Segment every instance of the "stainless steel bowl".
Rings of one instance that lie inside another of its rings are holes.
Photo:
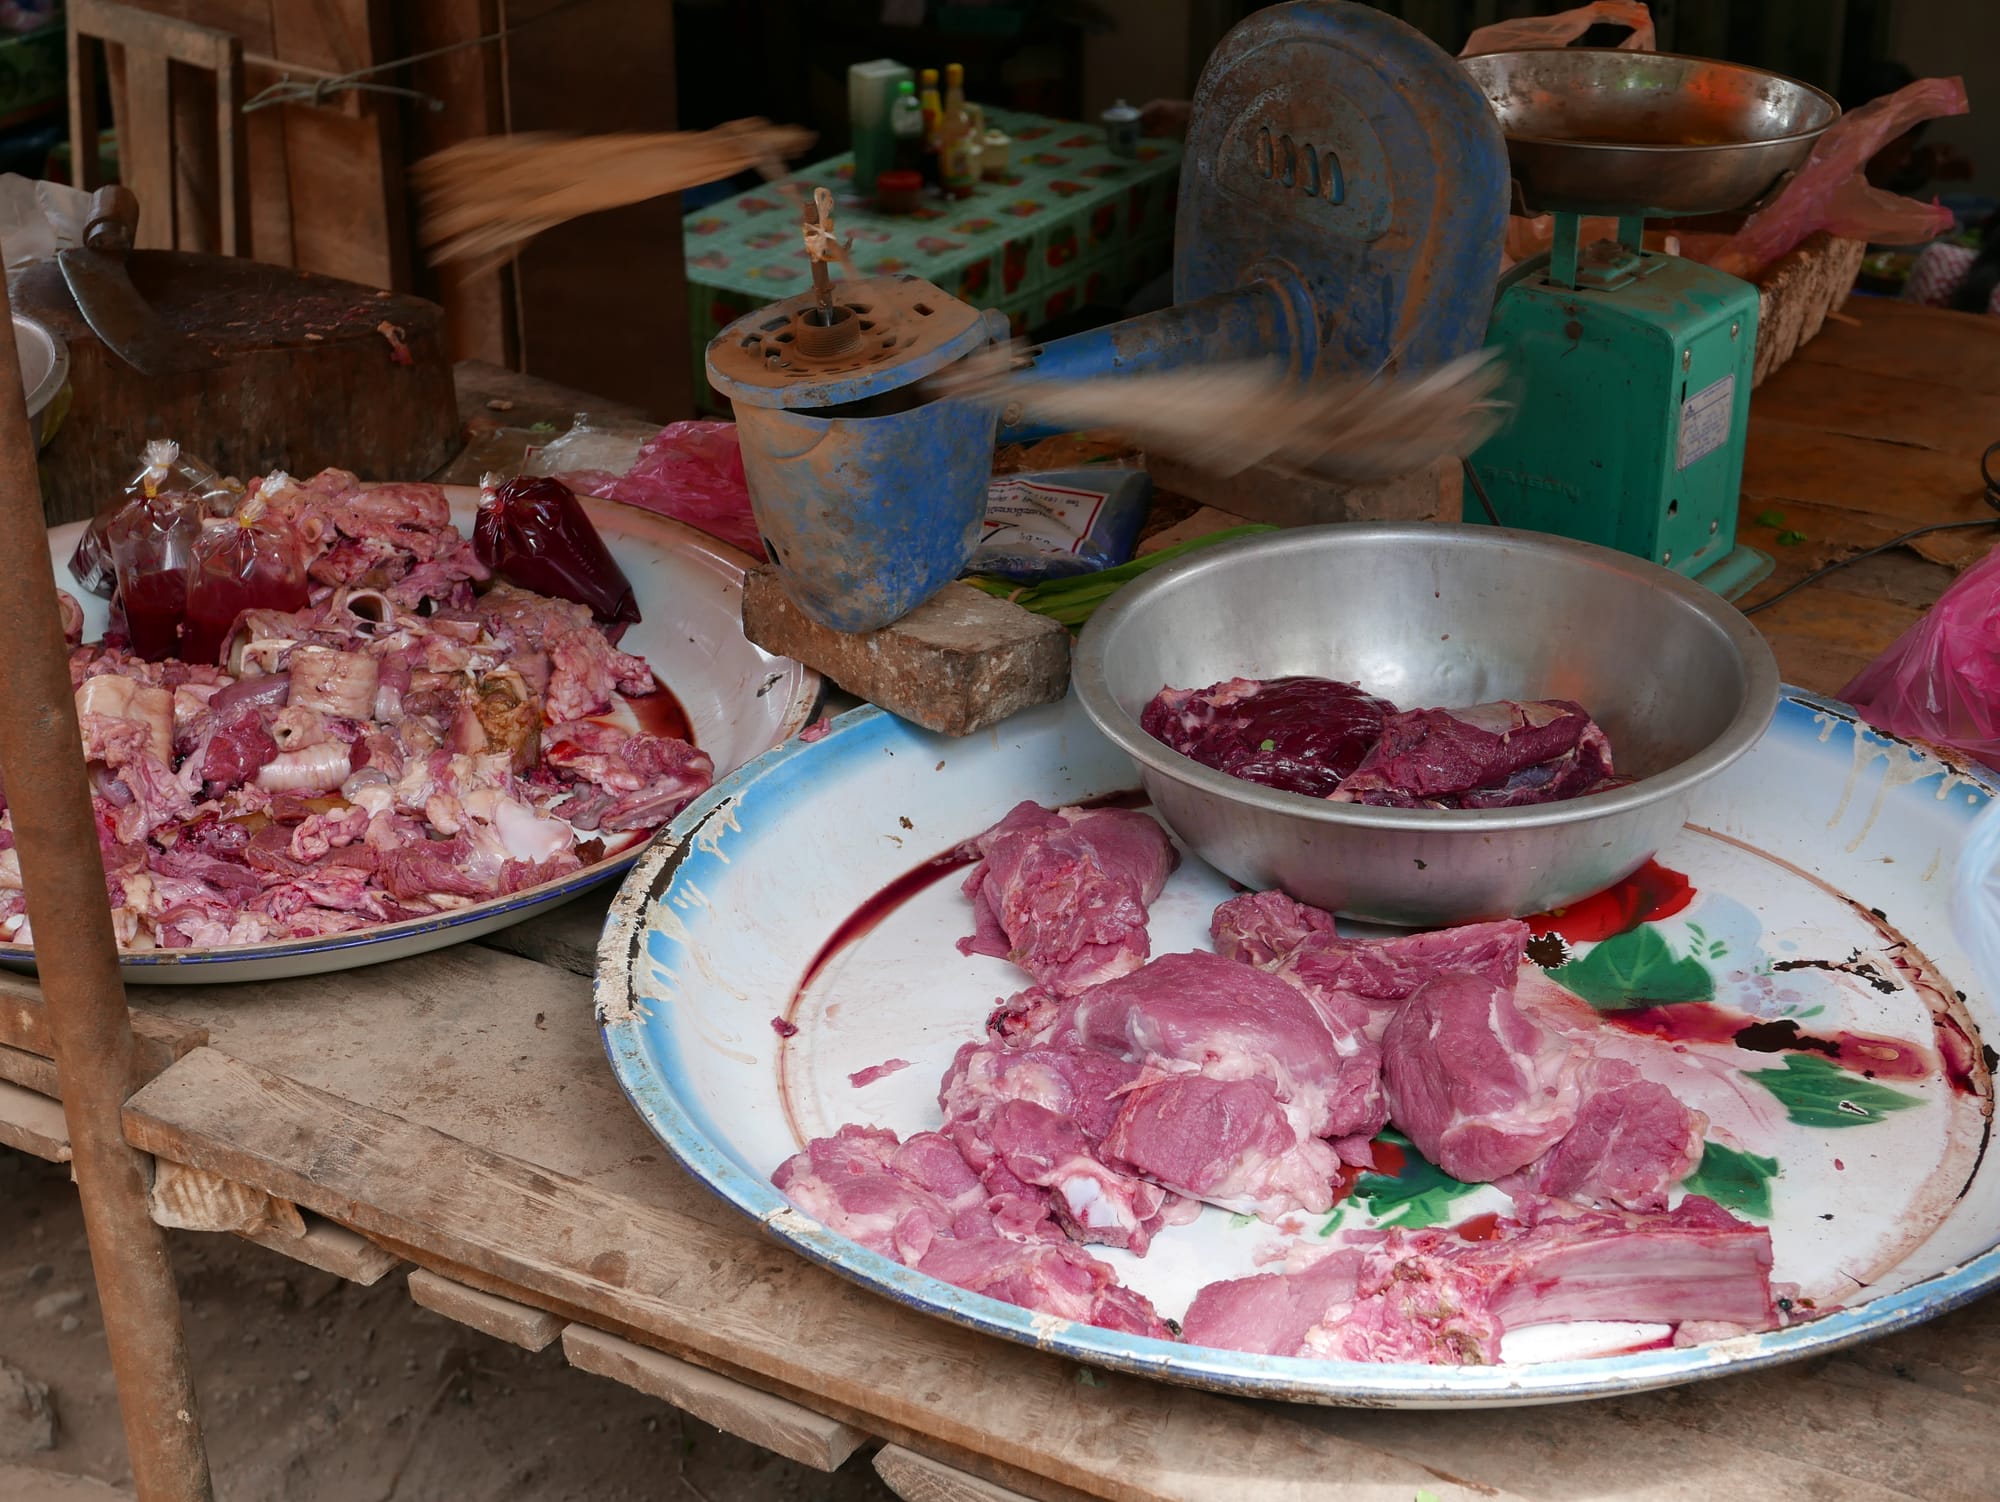
[[[1494,107],[1506,138],[1512,172],[1527,207],[1535,211],[1661,217],[1723,213],[1751,204],[1800,163],[1841,111],[1833,98],[1805,84],[1753,68],[1708,59],[1628,51],[1566,48],[1497,53],[1463,59],[1463,66]]]
[[[1750,749],[1774,717],[1780,684],[1773,653],[1744,616],[1712,593],[1664,568],[1592,545],[1491,527],[1347,524],[1279,531],[1199,550],[1123,589],[1091,619],[1077,646],[1072,680],[1087,714],[1133,760],[1156,809],[1191,849],[1228,876],[1253,888],[1280,887],[1300,900],[1362,920],[1415,927],[1542,912],[1598,891],[1632,873],[1683,825],[1698,789]],[[1328,802],[1239,781],[1180,756],[1139,728],[1142,709],[1163,686],[1198,687],[1236,676],[1267,678],[1311,673],[1355,682],[1405,707],[1466,705],[1503,698],[1568,698],[1583,704],[1608,731],[1617,768],[1640,782],[1575,801],[1502,811],[1392,810]]]

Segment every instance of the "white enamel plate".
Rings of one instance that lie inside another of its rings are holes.
[[[788,1205],[768,1176],[808,1138],[852,1121],[909,1133],[938,1125],[937,1086],[954,1052],[1026,978],[1003,961],[957,953],[972,920],[955,872],[926,865],[1028,798],[1056,806],[1134,786],[1134,771],[1069,702],[960,742],[928,735],[873,709],[847,714],[819,744],[790,743],[760,758],[689,807],[625,882],[600,949],[599,1011],[612,1064],[635,1107],[690,1172],[804,1254],[912,1307],[1082,1360],[1216,1389],[1314,1401],[1429,1406],[1542,1402],[1655,1387],[1818,1353],[1933,1316],[2000,1282],[2000,1163],[1987,1154],[1996,999],[1979,992],[1947,918],[1956,853],[1994,785],[1859,725],[1843,707],[1793,691],[1760,746],[1706,792],[1685,831],[1632,882],[1542,921],[1526,985],[1564,984],[1600,1009],[1608,1041],[1709,1116],[1708,1149],[1693,1186],[1768,1227],[1792,1323],[1775,1331],[1678,1349],[1664,1325],[1554,1324],[1509,1332],[1500,1366],[1472,1368],[1309,1361],[1192,1347],[1059,1322],[940,1283],[831,1233]],[[1331,1215],[1292,1217],[1277,1227],[1212,1209],[1159,1235],[1146,1256],[1090,1249],[1172,1318],[1205,1282],[1263,1270],[1286,1243],[1383,1225],[1456,1225],[1509,1204],[1499,1191],[1449,1180],[1411,1153],[1396,1171],[1367,1176]],[[1151,913],[1153,953],[1204,947],[1210,912],[1232,889],[1216,872],[1187,858]],[[1829,1062],[1834,1047],[1877,1061],[1868,1075]]]
[[[795,734],[810,719],[821,687],[818,675],[798,663],[766,653],[743,637],[739,616],[745,556],[706,535],[648,511],[607,500],[580,498],[634,590],[643,620],[629,629],[620,646],[643,657],[679,701],[700,748],[713,758],[718,779]],[[123,957],[123,978],[130,984],[212,983],[287,978],[385,962],[462,942],[524,920],[622,875],[640,855],[636,846],[571,876],[436,916],[321,937],[241,947],[131,952]],[[70,590],[84,610],[84,641],[103,636],[107,603],[78,588],[67,567],[84,527],[76,523],[50,529],[50,549],[58,586]],[[470,536],[479,492],[465,487],[446,487],[455,525]],[[0,943],[0,966],[32,970],[32,948]]]

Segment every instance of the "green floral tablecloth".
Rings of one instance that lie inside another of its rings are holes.
[[[967,199],[927,198],[915,215],[888,216],[853,195],[851,153],[806,168],[790,179],[807,188],[827,186],[836,194],[836,229],[851,240],[855,271],[861,277],[906,272],[922,277],[974,306],[1004,310],[1016,335],[1029,335],[1084,304],[1117,302],[1169,265],[1181,148],[1178,142],[1144,140],[1135,161],[1108,152],[1101,128],[993,109],[987,119],[1012,138],[1007,176],[981,183]],[[760,189],[695,213],[684,224],[686,272],[691,286],[691,332],[696,394],[709,401],[703,353],[712,337],[743,313],[804,291],[811,274],[792,197]]]

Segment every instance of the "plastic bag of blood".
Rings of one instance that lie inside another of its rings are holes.
[[[1924,78],[1847,113],[1821,136],[1803,168],[1770,203],[1750,216],[1741,229],[1709,261],[1729,274],[1750,277],[1823,227],[1845,237],[1899,244],[1920,243],[1950,229],[1954,219],[1947,208],[1924,205],[1853,182],[1881,147],[1924,120],[1965,113],[1969,107],[1962,79]]]
[[[474,531],[474,549],[480,561],[525,589],[587,605],[601,623],[631,623],[641,620],[631,586],[568,486],[550,477],[523,476],[501,484],[491,475],[484,481]]]
[[[109,528],[118,511],[133,499],[162,493],[198,499],[206,517],[225,518],[232,514],[243,490],[239,482],[222,478],[204,462],[183,454],[173,440],[152,440],[146,445],[141,466],[121,491],[118,498],[94,516],[68,562],[71,575],[86,592],[108,599],[116,591],[115,568],[110,552]]]
[[[296,611],[308,606],[310,589],[304,545],[292,526],[268,515],[262,494],[244,500],[231,519],[206,529],[195,546],[195,557],[189,573],[182,656],[188,661],[219,664],[239,617],[249,609]]]
[[[1892,734],[1956,749],[2000,770],[2000,548],[1996,548],[1953,583],[1921,619],[1846,686],[1841,695],[1871,724]]]

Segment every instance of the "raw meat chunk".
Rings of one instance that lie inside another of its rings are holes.
[[[1110,1162],[1126,1164],[1152,1179],[1189,1196],[1241,1213],[1255,1213],[1270,1221],[1296,1209],[1316,1213],[1332,1208],[1340,1159],[1330,1143],[1297,1135],[1269,1081],[1262,1078],[1222,1080],[1203,1074],[1179,1074],[1128,1091],[1100,1150]]]
[[[1383,1037],[1383,1070],[1391,1118],[1428,1159],[1453,1176],[1467,1182],[1487,1182],[1524,1168],[1561,1140],[1577,1119],[1577,1051],[1569,1040],[1521,1012],[1511,990],[1477,975],[1453,972],[1428,982],[1396,1012]]]
[[[1297,903],[1281,892],[1271,891],[1234,897],[1216,908],[1210,934],[1219,954],[1259,967],[1304,989],[1327,1010],[1343,1009],[1343,999],[1359,1000],[1372,1011],[1367,1030],[1378,1037],[1393,1008],[1442,973],[1474,973],[1508,989],[1515,984],[1532,930],[1525,923],[1510,919],[1372,940],[1338,936],[1331,914]]]
[[[1334,1250],[1300,1271],[1259,1275],[1209,1284],[1198,1292],[1183,1320],[1183,1338],[1189,1343],[1277,1355],[1336,1360],[1461,1365],[1497,1364],[1502,1326],[1492,1307],[1485,1268],[1444,1258],[1410,1256],[1398,1232],[1372,1248]]]
[[[1702,1155],[1707,1116],[1683,1104],[1667,1088],[1643,1078],[1632,1065],[1619,1059],[1590,1059],[1580,1074],[1581,1103],[1571,1130],[1523,1176],[1542,1194],[1570,1200],[1613,1204],[1634,1211],[1665,1210],[1669,1190],[1694,1170]]]
[[[1330,797],[1336,801],[1405,808],[1498,808],[1575,798],[1593,790],[1612,777],[1609,741],[1581,707],[1567,700],[1503,701],[1460,709],[1426,709],[1391,714],[1385,722],[1379,742]]]
[[[1520,1219],[1501,1219],[1490,1239],[1469,1241],[1451,1230],[1392,1231],[1361,1245],[1308,1256],[1289,1271],[1212,1283],[1198,1292],[1183,1322],[1186,1342],[1268,1354],[1339,1359],[1489,1364],[1499,1360],[1499,1339],[1506,1330],[1552,1321],[1611,1320],[1756,1330],[1776,1323],[1770,1288],[1771,1248],[1768,1231],[1740,1220],[1705,1198],[1690,1195],[1672,1212],[1572,1211],[1532,1200]]]
[[[1262,1079],[1268,1082],[1300,1139],[1374,1134],[1385,1122],[1378,1049],[1357,1032],[1336,1031],[1301,992],[1256,970],[1205,952],[1164,955],[1132,973],[1094,988],[1067,1003],[1054,1022],[1047,1040],[1056,1046],[1104,1049],[1165,1073],[1197,1071],[1217,1080]]]
[[[1139,967],[1151,952],[1145,926],[1148,911],[1179,859],[1161,825],[1145,814],[1126,810],[1050,809],[1025,801],[974,842],[982,858],[963,886],[975,908],[976,933],[959,941],[960,952],[1010,959],[1052,992],[1066,996]]]
[[[997,1237],[939,1240],[916,1265],[918,1270],[971,1291],[1041,1313],[1125,1333],[1172,1341],[1173,1334],[1146,1297],[1122,1285],[1108,1266],[1066,1242],[1023,1242]]]
[[[832,1230],[946,1282],[1041,1313],[1164,1340],[1174,1337],[1147,1299],[1120,1284],[1112,1270],[1065,1240],[1038,1211],[1020,1218],[1006,1196],[995,1197],[945,1135],[918,1132],[904,1143],[884,1129],[845,1125],[832,1137],[814,1140],[775,1171],[772,1182],[802,1210]]]
[[[1147,705],[1140,720],[1145,732],[1195,761],[1247,781],[1316,797],[1326,797],[1357,767],[1380,736],[1384,720],[1395,708],[1353,685],[1321,678],[1296,676],[1262,682],[1237,678],[1196,690],[1165,688]]]
[[[949,1142],[935,1134],[916,1134],[905,1145],[889,1130],[848,1124],[829,1138],[816,1139],[773,1173],[773,1184],[800,1208],[827,1227],[879,1253],[914,1266],[938,1237],[956,1234],[961,1226],[970,1234],[982,1234],[985,1196],[982,1186]]]
[[[995,1190],[995,1165],[1008,1175],[1007,1190],[1034,1188],[1047,1191],[1048,1208],[1077,1240],[1127,1248],[1143,1256],[1170,1197],[1160,1186],[1107,1166],[1095,1151],[1119,1111],[1121,1092],[1140,1077],[1140,1067],[1107,1053],[969,1043],[960,1048],[939,1092],[945,1132],[966,1161]]]

